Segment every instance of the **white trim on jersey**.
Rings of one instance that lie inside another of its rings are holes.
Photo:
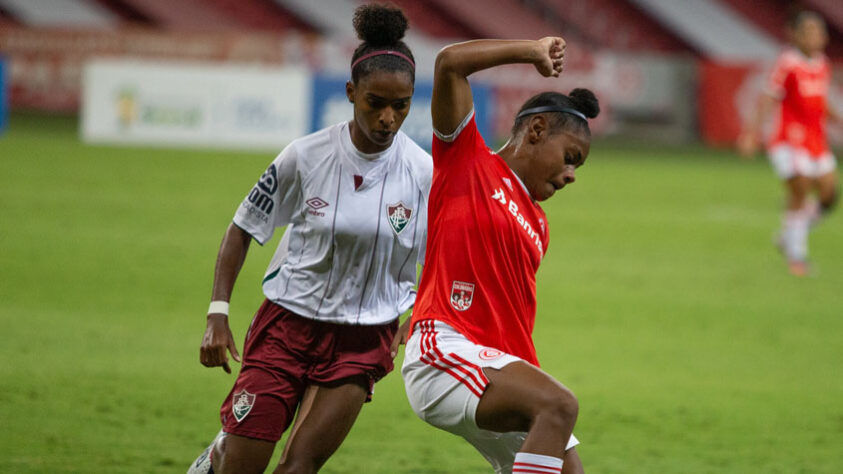
[[[392,321],[412,306],[415,300],[416,263],[423,263],[426,237],[427,202],[432,176],[432,158],[400,131],[389,149],[377,154],[363,154],[352,145],[348,123],[342,123],[295,140],[279,154],[237,210],[233,221],[263,245],[270,239],[276,227],[288,226],[266,273],[262,287],[267,298],[304,317],[343,324],[382,324]]]
[[[468,114],[461,122],[457,128],[451,133],[446,135],[435,129],[435,127],[433,131],[435,136],[441,140],[441,141],[450,143],[454,141],[468,124],[474,115],[474,110],[473,108]]]

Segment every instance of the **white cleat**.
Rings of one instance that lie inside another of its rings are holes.
[[[218,441],[223,438],[226,434],[221,430],[212,442],[199,456],[191,465],[186,474],[207,474],[212,473],[212,466],[211,461],[213,448]]]

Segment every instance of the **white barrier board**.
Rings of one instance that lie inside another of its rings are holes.
[[[98,59],[87,63],[84,67],[81,134],[85,141],[99,143],[126,143],[165,146],[191,146],[229,148],[279,149],[294,139],[307,133],[310,121],[311,75],[303,68],[251,66],[253,65],[163,62]]]

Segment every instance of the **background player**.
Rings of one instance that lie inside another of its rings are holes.
[[[227,319],[229,297],[252,238],[263,244],[270,239],[276,227],[289,226],[262,282],[266,300],[254,317],[245,341],[241,372],[221,409],[222,432],[188,472],[247,473],[263,472],[282,433],[289,427],[298,406],[298,415],[276,473],[316,473],[347,435],[375,381],[390,371],[399,339],[397,318],[415,303],[416,263],[423,259],[427,211],[426,202],[432,171],[431,157],[399,130],[410,109],[415,73],[412,53],[401,40],[408,26],[401,10],[383,6],[362,6],[355,11],[354,26],[363,42],[352,55],[352,80],[346,84],[348,98],[354,105],[354,119],[296,140],[281,152],[242,203],[226,233],[218,255],[211,305],[200,355],[202,365],[229,370],[227,351],[240,361]]]
[[[574,447],[578,443],[572,434],[579,406],[572,392],[539,368],[532,339],[536,307],[535,275],[549,242],[546,216],[538,204],[575,180],[575,170],[585,162],[591,144],[587,119],[599,114],[598,102],[590,90],[576,89],[568,96],[549,91],[527,100],[515,118],[511,138],[497,154],[490,151],[477,131],[468,76],[481,70],[512,63],[533,64],[542,76],[557,76],[562,72],[565,43],[561,38],[547,38],[537,41],[480,40],[450,45],[440,52],[436,61],[432,102],[434,175],[429,204],[428,255],[413,316],[412,336],[408,342],[402,371],[410,404],[419,417],[437,427],[464,437],[481,452],[498,473],[562,473],[569,473],[582,472],[582,465]]]
[[[815,12],[805,11],[794,16],[789,27],[792,45],[782,52],[767,82],[767,86],[738,141],[739,151],[746,156],[755,155],[760,143],[762,125],[776,104],[781,105],[776,124],[768,145],[768,155],[777,174],[784,181],[787,192],[787,206],[777,243],[787,258],[790,272],[801,277],[808,274],[808,235],[810,227],[822,216],[830,211],[836,203],[838,182],[835,159],[829,148],[826,133],[826,117],[840,123],[840,117],[827,103],[831,72],[829,60],[823,53],[828,37],[824,20]],[[813,190],[818,194],[819,203],[808,196]]]

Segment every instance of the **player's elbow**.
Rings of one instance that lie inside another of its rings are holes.
[[[436,75],[448,74],[458,72],[459,67],[462,62],[459,58],[459,52],[456,50],[455,45],[448,45],[440,50],[436,57],[434,73]]]

